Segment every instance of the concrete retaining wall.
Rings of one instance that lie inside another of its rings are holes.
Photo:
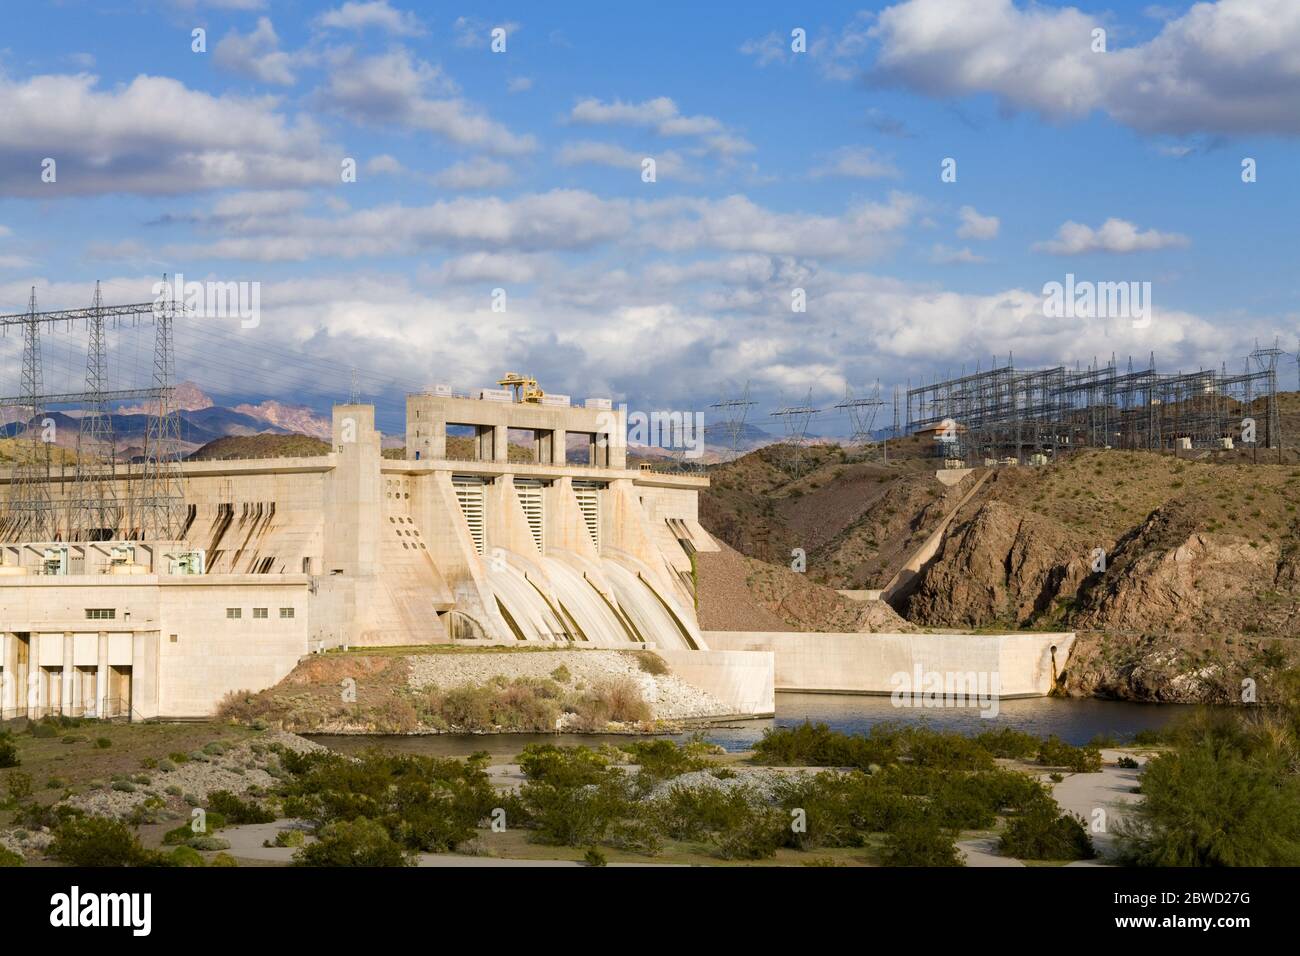
[[[1045,696],[1053,683],[1053,647],[1056,673],[1063,669],[1076,636],[1072,633],[1045,633],[990,635],[885,633],[809,633],[704,631],[704,637],[713,650],[773,651],[776,691],[872,694],[891,694],[905,681],[909,689],[923,675],[986,675],[990,682],[995,679],[998,698]]]
[[[655,648],[654,652],[665,660],[674,675],[732,706],[736,716],[764,717],[773,716],[775,709],[775,660],[772,651],[741,649],[696,651]]]

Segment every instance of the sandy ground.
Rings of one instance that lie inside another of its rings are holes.
[[[230,843],[228,853],[237,859],[288,866],[292,861],[293,848],[263,846],[264,841],[273,839],[279,831],[297,826],[293,820],[280,820],[272,823],[237,826],[223,829],[219,835]],[[580,862],[563,860],[515,859],[445,854],[420,853],[417,857],[417,867],[580,867],[586,865]],[[608,866],[671,866],[677,864],[610,862]]]
[[[1106,865],[1107,858],[1114,856],[1116,840],[1114,828],[1117,821],[1125,816],[1125,810],[1141,800],[1141,796],[1132,792],[1139,782],[1140,768],[1147,762],[1148,757],[1119,750],[1102,749],[1104,765],[1101,773],[1068,775],[1060,782],[1053,785],[1053,795],[1062,809],[1080,815],[1088,828],[1101,859],[1092,861],[1081,861],[1069,865]],[[1127,769],[1115,766],[1115,762],[1122,756],[1132,756],[1140,767]],[[1105,811],[1104,828],[1100,830],[1093,824],[1095,810]]]

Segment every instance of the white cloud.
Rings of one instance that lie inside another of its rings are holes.
[[[1000,224],[999,218],[995,216],[984,216],[978,213],[972,206],[967,205],[960,208],[959,213],[962,222],[956,233],[959,238],[982,240],[990,240],[996,238],[999,232]]]
[[[416,36],[424,34],[426,30],[414,13],[393,9],[386,0],[371,0],[367,2],[357,2],[350,0],[340,7],[326,12],[317,19],[317,23],[324,28],[359,31],[369,28],[376,28],[395,36]]]
[[[771,32],[760,38],[747,40],[738,49],[744,55],[754,57],[757,65],[761,67],[784,62],[792,53],[790,47],[790,40],[775,32]]]
[[[1077,119],[1100,109],[1119,122],[1145,132],[1181,134],[1195,132],[1300,134],[1300,51],[1300,5],[1290,0],[1224,0],[1197,3],[1180,16],[1165,21],[1156,37],[1128,48],[1117,47],[1112,36],[1109,53],[1093,53],[1090,33],[1105,22],[1071,7],[1022,6],[1011,0],[965,0],[957,17],[949,0],[907,0],[883,10],[870,34],[881,45],[872,71],[875,80],[896,83],[936,97],[992,93],[1012,107],[1032,110],[1054,119]]]
[[[484,157],[477,157],[456,163],[448,167],[435,176],[434,180],[436,184],[445,188],[463,190],[494,188],[506,185],[513,181],[513,172],[507,164]]]
[[[716,118],[704,115],[688,116],[681,113],[673,99],[666,97],[658,97],[637,103],[618,100],[607,102],[594,98],[581,99],[572,109],[569,116],[570,122],[580,125],[621,125],[649,129],[661,136],[697,137],[705,151],[725,157],[751,151],[754,147],[742,137],[728,131],[724,124]]]
[[[940,244],[936,244],[932,247],[930,258],[933,263],[942,265],[953,264],[976,264],[986,262],[985,258],[974,253],[967,247],[956,249]]]
[[[533,282],[542,274],[550,259],[543,254],[506,254],[478,252],[447,259],[438,269],[432,271],[430,277],[436,281],[454,284],[485,283],[512,283],[519,284]]]
[[[405,167],[394,157],[388,154],[380,154],[368,160],[365,166],[366,172],[376,175],[399,175],[405,172]]]
[[[871,147],[855,147],[847,146],[834,150],[823,164],[812,170],[811,175],[817,178],[830,176],[852,178],[894,178],[900,175],[899,170],[891,163],[881,157]]]
[[[217,96],[189,89],[175,79],[143,75],[110,91],[98,89],[96,76],[40,75],[19,83],[0,76],[0,171],[0,193],[48,198],[113,192],[154,194],[185,193],[225,187],[261,188],[338,182],[339,155],[323,143],[317,125],[302,117],[292,120],[278,110],[279,101],[270,97]],[[57,160],[57,183],[41,182],[41,161],[45,156]]]
[[[1069,220],[1060,227],[1055,239],[1036,244],[1033,249],[1057,255],[1075,255],[1099,252],[1121,254],[1187,246],[1190,242],[1186,236],[1176,233],[1162,233],[1152,228],[1143,232],[1133,223],[1117,218],[1109,218],[1097,229]]]
[[[317,96],[322,105],[338,112],[359,124],[392,125],[433,133],[459,145],[505,155],[514,155],[532,151],[536,146],[534,136],[512,134],[506,127],[482,114],[477,108],[455,95],[456,87],[439,69],[412,57],[408,50],[398,48],[383,54],[358,60],[348,58],[337,64],[331,73],[328,86]]]
[[[214,51],[214,61],[218,66],[265,83],[288,86],[294,84],[294,57],[279,49],[279,40],[269,18],[260,17],[254,30],[247,34],[241,34],[234,29],[220,40]]]
[[[561,165],[569,166],[588,164],[640,171],[645,158],[655,159],[656,175],[682,176],[687,167],[679,153],[670,150],[664,151],[638,152],[612,144],[592,141],[576,141],[564,144],[557,152],[556,161]]]
[[[645,235],[649,243],[665,250],[684,251],[701,248],[832,258],[864,258],[880,254],[893,245],[893,233],[908,225],[917,206],[916,198],[896,191],[883,203],[858,203],[839,216],[773,212],[738,194],[718,200],[690,199],[664,201],[646,210],[656,219]]]

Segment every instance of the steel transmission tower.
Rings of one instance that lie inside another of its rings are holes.
[[[811,421],[821,410],[812,406],[811,398],[812,391],[810,388],[804,405],[784,406],[771,413],[771,417],[780,419],[784,424],[788,440],[786,465],[796,478],[800,475],[801,451],[808,427]]]
[[[147,424],[143,468],[137,500],[140,539],[177,540],[183,531],[184,496],[180,463],[180,425],[173,390],[174,376],[173,324],[176,308],[174,300],[170,299],[154,308],[155,335],[153,387],[157,394],[156,413],[150,416]]]
[[[22,317],[23,348],[21,388],[22,403],[20,407],[26,418],[25,449],[20,445],[18,451],[19,461],[13,474],[10,503],[9,523],[14,534],[35,541],[49,540],[55,533],[49,485],[50,471],[49,445],[44,440],[41,396],[43,388],[40,342],[40,322],[36,308],[36,292],[32,286],[27,314]]]
[[[740,453],[740,443],[744,433],[744,427],[749,408],[757,404],[749,399],[750,383],[747,382],[739,398],[731,398],[724,394],[717,403],[709,406],[719,410],[723,418],[723,425],[727,433],[732,453],[732,459],[738,458]]]
[[[86,401],[78,435],[76,469],[70,511],[69,539],[74,540],[111,540],[117,536],[121,517],[121,510],[115,488],[115,444],[110,416],[106,407],[105,319],[100,285],[97,281],[90,314],[87,319],[88,341],[86,383]]]
[[[1250,356],[1259,372],[1266,376],[1265,385],[1267,396],[1267,447],[1281,449],[1281,433],[1280,412],[1277,401],[1276,390],[1278,360],[1284,354],[1276,338],[1273,347],[1260,347],[1257,340],[1256,345]]]
[[[851,427],[850,445],[857,445],[864,453],[877,444],[873,435],[874,423],[880,408],[885,404],[880,395],[880,384],[878,380],[875,387],[865,398],[855,398],[850,387],[846,386],[844,400],[833,407],[845,411],[849,414]]]

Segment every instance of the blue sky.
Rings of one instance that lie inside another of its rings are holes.
[[[69,0],[6,20],[0,52],[0,310],[21,311],[33,284],[44,308],[85,305],[97,278],[111,300],[146,299],[162,271],[202,280],[260,282],[260,323],[194,318],[179,337],[178,372],[223,399],[299,401],[322,409],[349,392],[352,366],[394,430],[405,391],[433,382],[484,386],[508,369],[533,372],[550,391],[615,397],[641,409],[701,408],[750,381],[756,416],[811,392],[821,406],[880,381],[885,389],[1015,351],[1018,364],[1039,365],[1152,352],[1166,370],[1240,361],[1259,337],[1295,351],[1300,330],[1295,261],[1300,76],[1300,4],[1287,0],[1220,0],[1216,3],[1032,5],[1011,0],[917,0],[871,4],[597,4],[445,4]],[[1154,318],[1145,328],[1096,316],[1051,319],[1042,312],[1042,286],[1072,273],[1082,280],[1151,282]],[[76,330],[47,337],[47,385],[78,387],[85,335]],[[147,338],[123,331],[114,335],[114,383],[126,388],[147,372]],[[17,391],[16,337],[0,340],[0,391]],[[847,422],[828,414],[812,430],[841,433]],[[343,159],[357,161],[357,182],[339,180]],[[41,161],[57,160],[57,181],[41,182]],[[939,180],[944,158],[957,160],[956,182]],[[1241,161],[1255,159],[1258,181],[1242,183]],[[806,30],[807,52],[791,51],[792,29]],[[807,312],[790,311],[794,288],[806,290]],[[193,29],[206,30],[206,53],[191,52]],[[645,157],[657,161],[656,182],[641,180]],[[496,27],[505,30],[506,52],[489,48]],[[496,288],[506,290],[506,312],[491,310]],[[1093,50],[1095,28],[1106,30],[1106,52]]]

